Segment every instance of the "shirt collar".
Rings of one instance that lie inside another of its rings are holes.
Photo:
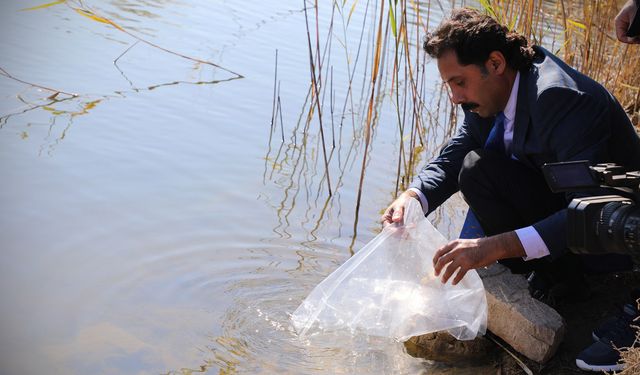
[[[509,99],[503,111],[504,115],[508,121],[513,121],[515,117],[517,100],[518,91],[519,85],[520,74],[521,73],[517,72],[511,91]]]

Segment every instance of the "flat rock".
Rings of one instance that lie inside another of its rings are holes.
[[[498,263],[478,271],[483,281],[486,292],[488,307],[488,330],[503,340],[514,349],[528,358],[540,363],[544,363],[554,355],[565,334],[565,324],[563,319],[554,309],[530,296],[527,282],[523,275],[512,274],[507,268]]]

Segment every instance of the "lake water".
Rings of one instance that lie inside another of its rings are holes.
[[[333,9],[330,1],[319,2],[318,19],[321,50],[331,41],[323,69],[323,123],[333,195],[329,198],[317,112],[308,124],[310,77],[308,40],[303,1],[253,2],[175,0],[124,0],[68,2],[33,10],[24,10],[44,3],[30,0],[2,2],[0,29],[0,98],[0,228],[0,295],[3,307],[0,322],[0,374],[252,374],[256,373],[327,374],[436,373],[436,365],[408,355],[402,344],[373,338],[356,338],[350,343],[318,345],[297,340],[288,318],[314,286],[380,231],[379,215],[394,197],[400,140],[391,73],[380,83],[376,125],[368,155],[356,240],[352,246],[357,193],[365,144],[363,139],[370,75],[366,67],[372,56],[380,2],[348,2]],[[434,215],[434,224],[447,236],[454,236],[465,208],[457,200]],[[426,64],[420,83],[428,102],[439,80],[434,64]],[[436,126],[427,136],[427,154],[433,154],[447,132]],[[198,63],[138,41],[128,33],[174,52],[216,64]],[[276,50],[278,94],[276,122],[272,128]],[[308,23],[315,42],[316,12],[309,3]],[[436,22],[442,11],[439,4],[430,10],[431,23]],[[418,28],[409,32],[413,47],[422,37]],[[393,54],[385,56],[384,70],[393,66]],[[350,71],[353,75],[353,96],[347,96]]]

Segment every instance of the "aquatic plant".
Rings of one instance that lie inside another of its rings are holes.
[[[432,19],[438,19],[450,11],[440,1],[380,0],[363,2],[343,0],[331,2],[332,10],[328,28],[322,30],[318,17],[318,2],[303,1],[307,31],[310,72],[310,87],[303,111],[306,115],[302,141],[294,146],[304,149],[309,132],[314,135],[312,120],[317,120],[324,170],[321,176],[327,187],[325,208],[342,183],[331,184],[336,144],[333,118],[335,96],[333,82],[325,77],[333,77],[333,67],[338,64],[332,50],[332,41],[337,40],[345,50],[345,62],[350,78],[345,92],[337,95],[343,98],[343,110],[339,128],[341,136],[343,122],[347,119],[351,121],[353,132],[352,146],[357,152],[347,157],[361,162],[354,210],[353,239],[357,236],[359,212],[366,180],[366,170],[371,157],[371,145],[378,126],[396,126],[398,134],[397,162],[395,184],[392,198],[405,189],[417,171],[424,149],[433,154],[440,146],[436,140],[446,138],[455,131],[459,112],[447,99],[447,88],[440,83],[427,81],[425,73],[427,61],[421,47],[421,38],[435,25]],[[510,27],[524,34],[532,43],[542,45],[551,50],[577,69],[599,81],[616,96],[637,127],[640,102],[640,79],[635,62],[640,58],[640,47],[621,43],[614,37],[613,20],[619,6],[618,1],[610,0],[584,2],[565,0],[553,3],[536,0],[519,1],[507,0],[482,0],[478,3],[452,2],[451,7],[470,6],[482,9]],[[325,97],[330,96],[329,101],[333,139],[330,149],[325,139]],[[361,27],[355,60],[346,36],[348,27]],[[396,124],[380,123],[380,111],[383,105],[391,105],[395,112]],[[351,25],[356,7],[365,14],[361,25]],[[356,71],[363,77],[359,95],[355,92],[353,79]],[[335,33],[336,24],[342,24],[343,32],[342,39]],[[366,49],[363,65],[361,52],[363,45]],[[344,164],[339,162],[338,170],[344,173]],[[346,108],[350,110],[351,117],[345,115]],[[283,165],[277,159],[274,165]],[[342,175],[335,180],[342,181]]]

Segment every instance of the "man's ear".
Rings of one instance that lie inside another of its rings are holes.
[[[503,74],[507,67],[506,60],[503,54],[499,51],[492,51],[489,56],[486,62],[485,61],[485,66],[488,71],[499,75]]]

